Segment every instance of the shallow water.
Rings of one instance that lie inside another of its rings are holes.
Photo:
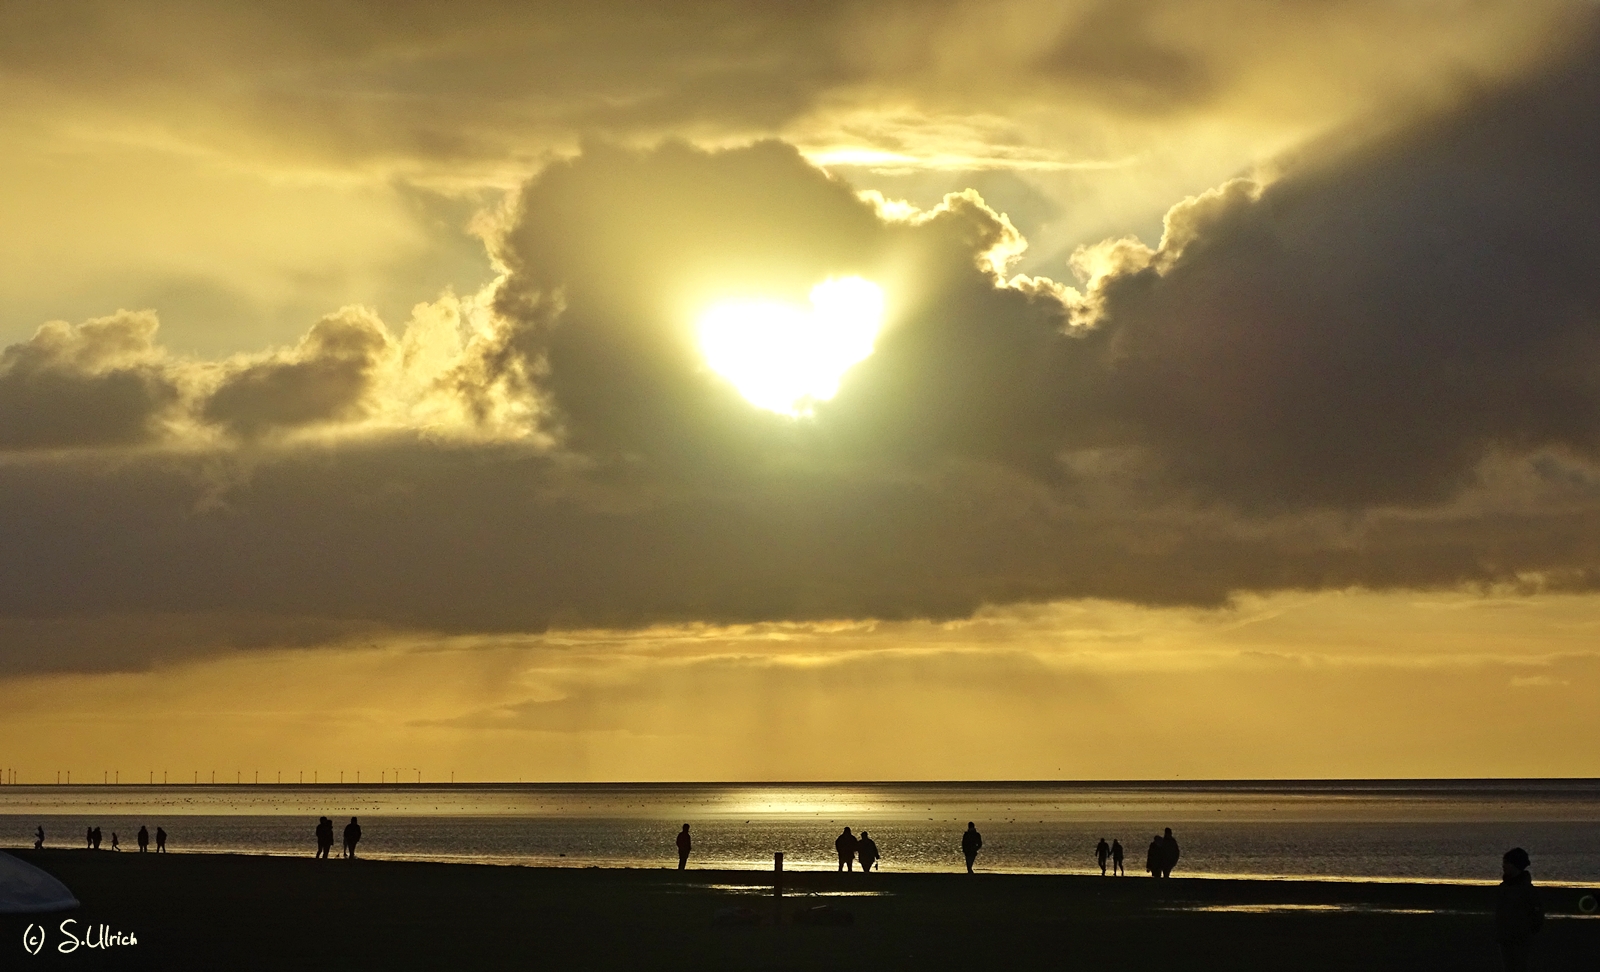
[[[980,871],[1097,873],[1092,850],[1099,837],[1123,841],[1129,873],[1140,872],[1150,835],[1171,826],[1184,849],[1179,875],[1406,880],[1495,881],[1502,851],[1517,844],[1529,850],[1540,883],[1600,884],[1600,780],[1573,781],[1344,781],[1301,783],[1063,783],[470,785],[0,786],[0,846],[31,846],[34,826],[45,826],[48,846],[82,847],[85,827],[100,825],[108,849],[113,830],[131,852],[139,824],[167,829],[172,851],[311,854],[316,817],[332,816],[339,831],[353,814],[363,822],[362,855],[370,857],[583,866],[672,866],[674,835],[683,821],[692,824],[694,865],[770,869],[774,850],[786,853],[786,869],[833,869],[832,840],[843,826],[872,832],[887,871],[947,871],[961,868],[959,838],[969,819],[985,836]]]

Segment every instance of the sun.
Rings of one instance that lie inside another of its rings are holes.
[[[717,303],[702,313],[698,325],[699,346],[709,368],[729,381],[751,405],[795,418],[812,413],[815,404],[833,398],[846,371],[870,355],[881,326],[885,298],[879,286],[859,277],[830,278],[811,289],[809,309],[774,301],[746,300]]]

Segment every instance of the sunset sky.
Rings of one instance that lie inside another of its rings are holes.
[[[989,0],[985,2],[32,2],[0,4],[0,764],[24,782],[270,774],[479,780],[1169,779],[1281,777],[1600,776],[1600,7],[1589,0]]]

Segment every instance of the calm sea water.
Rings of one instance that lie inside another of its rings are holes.
[[[784,851],[788,869],[833,869],[832,839],[846,826],[873,834],[887,871],[950,871],[962,868],[959,840],[967,821],[976,821],[984,839],[980,871],[1094,873],[1093,848],[1099,838],[1122,840],[1130,874],[1139,873],[1151,835],[1171,826],[1183,849],[1179,875],[1497,881],[1501,852],[1517,844],[1529,850],[1540,883],[1600,884],[1600,780],[1245,783],[1028,783],[235,786],[0,786],[0,846],[31,846],[35,826],[45,826],[48,847],[83,847],[86,827],[99,825],[108,848],[114,830],[128,852],[140,825],[165,827],[173,853],[226,852],[311,855],[317,816],[329,815],[339,831],[353,814],[362,820],[364,857],[578,866],[675,866],[674,836],[683,822],[691,823],[695,866],[769,869],[774,851]]]

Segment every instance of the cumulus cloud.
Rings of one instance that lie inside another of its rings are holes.
[[[1176,479],[1210,496],[1251,504],[1360,506],[1440,501],[1470,481],[1487,452],[1563,448],[1592,459],[1600,442],[1600,287],[1590,269],[1600,258],[1600,202],[1588,173],[1600,167],[1600,139],[1591,120],[1600,109],[1600,74],[1588,58],[1525,85],[1472,98],[1453,113],[1345,152],[1332,159],[1309,157],[1267,187],[1240,180],[1173,208],[1158,248],[1117,241],[1080,254],[1079,265],[1094,270],[1087,307],[1131,441],[1149,449]]]
[[[124,312],[74,325],[59,321],[44,324],[31,339],[0,351],[0,450],[51,449],[132,444],[148,441],[159,435],[161,422],[179,397],[179,388],[163,368],[162,354],[152,341],[158,325],[153,312]]]
[[[242,436],[253,437],[275,429],[292,428],[320,422],[364,417],[370,409],[376,371],[395,354],[395,344],[383,322],[366,309],[351,307],[326,317],[313,326],[295,348],[263,359],[247,360],[229,372],[200,408],[201,416]]]

